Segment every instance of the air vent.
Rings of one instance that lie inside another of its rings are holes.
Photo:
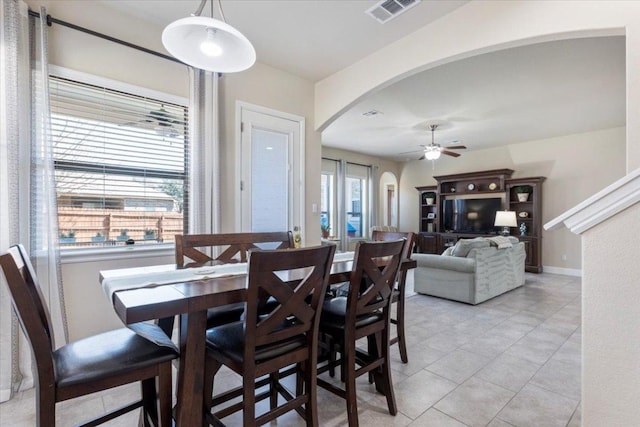
[[[370,8],[365,13],[369,15],[381,23],[385,23],[410,9],[418,4],[422,0],[383,0]]]

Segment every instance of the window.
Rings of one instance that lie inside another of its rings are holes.
[[[326,159],[322,159],[321,188],[321,226],[328,226],[330,234],[335,236],[339,234],[338,218],[337,211],[337,178],[338,162]]]
[[[346,166],[345,187],[347,236],[351,238],[358,238],[360,239],[368,237],[369,219],[369,183],[370,167],[347,162]]]
[[[186,217],[184,210],[187,205],[188,163],[187,110],[185,106],[58,77],[50,76],[53,148],[61,248],[107,246],[130,244],[151,244],[175,240],[173,236],[186,230]]]
[[[371,221],[371,183],[372,167],[348,162],[341,160],[334,160],[323,157],[322,162],[321,185],[321,209],[320,224],[331,226],[331,234],[340,246],[340,250],[353,250],[357,241],[368,238],[368,232]]]

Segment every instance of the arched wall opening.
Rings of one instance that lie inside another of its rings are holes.
[[[549,2],[532,0],[513,2],[492,1],[470,2],[449,14],[402,39],[397,41],[315,84],[315,128],[321,131],[347,110],[370,94],[409,76],[443,64],[481,54],[509,48],[550,41],[586,37],[624,35],[627,39],[626,70],[629,77],[627,84],[627,172],[640,166],[640,118],[629,113],[640,110],[640,55],[632,48],[640,43],[640,2],[612,2],[604,1],[582,2]]]
[[[381,216],[379,220],[380,225],[398,227],[398,205],[399,201],[398,194],[398,181],[396,176],[390,172],[385,172],[380,176],[379,191],[379,195]]]

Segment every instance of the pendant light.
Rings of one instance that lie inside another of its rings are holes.
[[[226,23],[219,0],[218,4],[222,21],[209,17],[200,16],[205,5],[208,0],[202,0],[198,9],[191,17],[183,18],[173,22],[166,27],[162,34],[162,43],[169,53],[181,61],[188,65],[208,71],[223,73],[239,72],[250,68],[256,61],[256,52],[250,41],[235,28]],[[211,7],[213,16],[213,0],[211,0]]]

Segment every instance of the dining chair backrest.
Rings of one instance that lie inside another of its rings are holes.
[[[52,353],[54,340],[49,311],[45,303],[41,289],[26,250],[22,245],[11,246],[6,253],[0,256],[0,264],[4,273],[12,299],[14,308],[22,328],[32,347],[40,379],[45,377],[52,382],[54,374]]]
[[[355,324],[355,318],[382,310],[388,309],[389,303],[402,257],[404,247],[406,243],[405,239],[380,242],[370,242],[360,241],[356,247],[350,279],[349,293],[347,297],[347,324]]]
[[[335,248],[335,244],[320,247],[297,249],[292,251],[278,250],[254,250],[251,254],[249,265],[247,298],[245,316],[245,361],[254,360],[255,348],[306,334],[308,343],[313,344],[317,343],[319,319],[319,306],[323,302],[328,284]],[[271,297],[277,301],[277,306],[267,315],[262,314],[261,302]]]
[[[247,262],[248,251],[252,249],[264,249],[269,245],[268,249],[286,249],[294,247],[293,236],[290,230],[281,232],[239,233],[175,235],[175,246],[176,264],[178,268],[199,266],[214,260],[223,263]],[[205,248],[219,248],[222,247],[222,252],[214,258],[204,252]],[[193,262],[188,262],[185,258],[189,259]]]
[[[409,259],[413,250],[415,243],[415,233],[411,232],[384,231],[383,231],[374,230],[372,233],[372,241],[389,241],[402,239],[406,239],[406,243],[402,255],[402,259]]]
[[[23,246],[17,244],[0,257],[0,264],[5,276],[17,316],[31,346],[36,364],[36,392],[35,425],[39,427],[50,427],[56,425],[56,403],[134,382],[141,382],[141,399],[120,408],[116,408],[83,424],[85,426],[97,426],[138,408],[142,408],[145,425],[149,425],[147,421],[152,420],[155,425],[170,426],[172,389],[171,378],[172,361],[178,357],[178,350],[167,337],[162,345],[157,345],[126,328],[117,329],[76,341],[55,349],[49,313],[31,262]],[[145,329],[160,336],[160,328],[145,323]],[[159,399],[159,407],[154,403]]]

